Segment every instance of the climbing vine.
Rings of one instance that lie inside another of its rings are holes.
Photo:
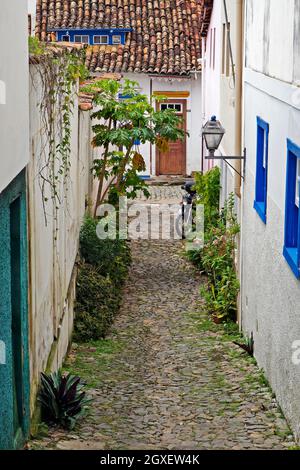
[[[35,38],[29,38],[29,51],[32,63],[37,65],[32,73],[32,80],[39,94],[38,105],[42,124],[41,133],[42,147],[39,158],[39,181],[42,194],[45,221],[47,225],[47,204],[50,198],[53,205],[57,231],[58,209],[64,202],[68,189],[68,184],[70,172],[71,140],[71,121],[75,103],[78,79],[82,80],[87,77],[87,71],[84,64],[84,50],[71,50],[53,45],[46,45]]]

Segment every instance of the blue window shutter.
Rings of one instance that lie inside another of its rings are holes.
[[[268,158],[269,136],[269,124],[262,120],[261,118],[257,117],[257,145],[256,168],[256,173],[255,196],[254,207],[260,217],[264,223],[266,223],[267,205],[267,194],[268,172]]]
[[[285,227],[284,248],[283,253],[285,258],[296,277],[300,279],[300,222],[299,209],[296,204],[296,182],[297,160],[300,159],[300,148],[288,139],[287,142],[287,162],[286,185],[285,221]]]

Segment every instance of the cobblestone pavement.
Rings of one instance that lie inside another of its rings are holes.
[[[162,185],[158,186],[149,186],[149,190],[151,195],[149,199],[146,198],[140,190],[137,196],[137,200],[146,201],[150,203],[162,203],[167,200],[170,200],[170,203],[177,203],[181,201],[182,195],[184,191],[181,189],[181,185],[176,185],[172,186],[166,185]]]
[[[49,435],[32,443],[33,448],[86,449],[279,449],[284,449],[293,445],[291,433],[262,374],[253,359],[232,343],[233,338],[230,329],[212,323],[203,312],[199,291],[200,284],[204,281],[183,256],[181,241],[131,241],[133,262],[124,294],[123,304],[110,335],[106,340],[83,345],[75,345],[68,360],[66,368],[74,373],[78,373],[87,381],[93,401],[88,414],[76,428],[69,433],[58,430],[51,431]]]

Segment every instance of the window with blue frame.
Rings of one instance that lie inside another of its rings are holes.
[[[109,44],[109,36],[107,35],[97,35],[93,36],[94,45],[95,44]]]
[[[79,43],[89,44],[89,36],[87,35],[75,35],[74,38],[74,42]]]
[[[112,35],[112,44],[117,45],[122,44],[122,36],[120,35]]]
[[[83,29],[77,28],[71,28],[67,29],[63,28],[48,30],[56,33],[57,41],[65,41],[72,42],[83,43],[91,45],[125,45],[127,34],[133,29],[127,28],[118,28],[114,29],[102,28],[87,28]]]
[[[268,156],[269,134],[269,124],[257,116],[257,145],[256,168],[256,177],[255,196],[254,207],[260,217],[264,223],[266,223],[267,215],[267,192],[268,170]]]
[[[299,205],[300,183],[300,147],[298,146],[288,139],[287,142],[287,164],[286,187],[285,223],[285,228],[284,249],[283,253],[286,260],[297,278],[300,278],[300,228]]]

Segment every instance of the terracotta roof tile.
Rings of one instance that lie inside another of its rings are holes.
[[[201,46],[201,36],[206,34],[209,23],[212,8],[213,0],[37,0],[36,31],[37,36],[43,40],[52,40],[48,29],[59,28],[129,28],[133,30],[127,34],[125,45],[115,46],[92,46],[88,49],[87,64],[92,72],[138,72],[175,75],[189,75],[191,71],[200,70]]]
[[[87,93],[85,91],[81,91],[88,85],[94,84],[100,80],[110,79],[117,80],[119,81],[122,77],[122,75],[121,74],[113,73],[101,73],[97,78],[85,81],[84,82],[80,84],[79,92],[78,96],[79,100],[79,108],[83,111],[88,111],[92,109],[93,107],[93,94]]]
[[[46,56],[50,56],[57,57],[61,56],[66,50],[73,53],[78,53],[86,49],[86,45],[82,44],[66,42],[52,42],[46,44],[45,51],[41,54],[36,55],[31,53],[29,56],[29,64],[37,64],[43,61]]]

